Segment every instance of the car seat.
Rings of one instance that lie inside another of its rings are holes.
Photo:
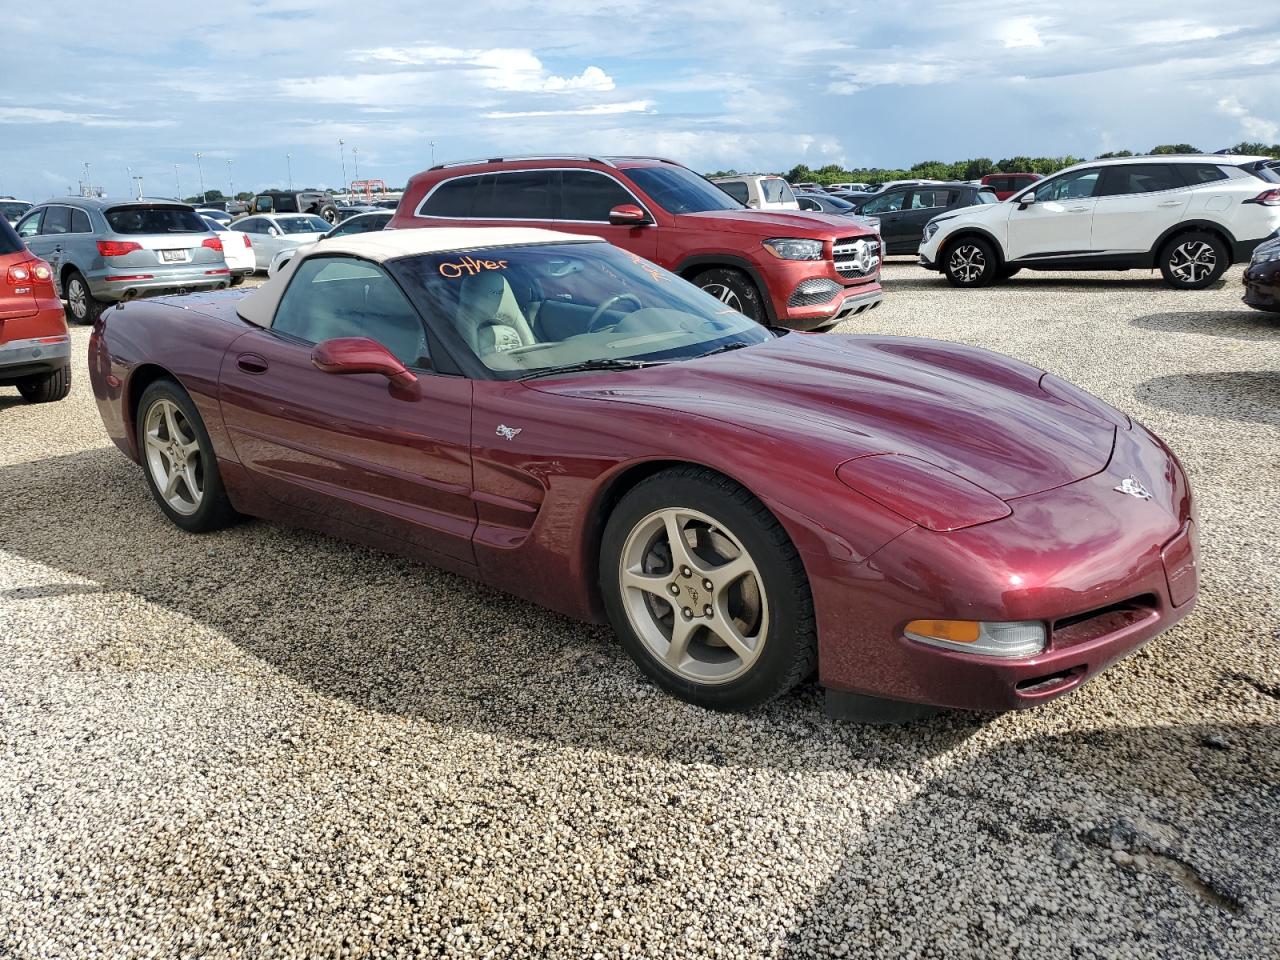
[[[521,310],[505,277],[498,271],[487,271],[462,279],[457,312],[454,319],[455,325],[466,342],[478,356],[505,351],[537,342],[527,319]]]

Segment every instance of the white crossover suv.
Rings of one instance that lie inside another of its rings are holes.
[[[1232,263],[1248,261],[1253,249],[1280,226],[1280,162],[1270,158],[1220,155],[1163,155],[1097,160],[1075,165],[1023,189],[1001,203],[974,206],[938,216],[926,224],[919,252],[921,266],[944,273],[954,286],[979,287],[1027,268],[1045,270],[1093,270],[1160,269],[1167,283],[1175,288],[1200,289],[1216,281]]]

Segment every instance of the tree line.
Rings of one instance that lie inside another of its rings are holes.
[[[811,182],[825,185],[841,182],[861,182],[874,184],[903,179],[974,180],[993,173],[1033,172],[1046,176],[1066,167],[1082,162],[1087,158],[1066,155],[1058,157],[1015,156],[998,160],[979,158],[947,162],[933,160],[923,161],[905,169],[869,168],[845,169],[835,163],[814,169],[801,162],[782,175],[791,183]],[[1230,153],[1246,155],[1262,155],[1280,158],[1280,144],[1269,145],[1258,142],[1242,142],[1228,149]],[[1147,152],[1151,155],[1205,152],[1190,144],[1159,144]],[[1120,150],[1101,154],[1093,159],[1134,156],[1134,151]],[[707,177],[735,175],[738,171],[716,171]]]

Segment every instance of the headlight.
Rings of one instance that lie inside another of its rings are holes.
[[[1046,625],[1039,621],[1005,622],[986,622],[922,619],[909,622],[904,631],[906,636],[917,641],[941,648],[999,657],[1024,657],[1043,652],[1047,641]]]
[[[805,239],[794,239],[780,238],[764,240],[764,245],[772,254],[781,259],[788,260],[822,260],[824,241]]]
[[[935,221],[931,221],[925,225],[923,233],[923,240],[926,242],[932,239],[936,235],[940,228],[940,224]]]
[[[1258,247],[1255,251],[1252,258],[1251,263],[1258,264],[1280,260],[1280,243],[1270,244]]]

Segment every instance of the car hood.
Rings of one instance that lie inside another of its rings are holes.
[[[682,226],[693,226],[715,231],[746,234],[764,239],[773,238],[833,239],[857,234],[859,230],[845,216],[821,213],[772,210],[721,210],[677,215]]]
[[[534,389],[608,402],[639,404],[726,422],[783,439],[806,439],[824,444],[832,452],[833,464],[871,454],[901,454],[924,460],[953,473],[1006,500],[1047,490],[1099,473],[1109,461],[1115,439],[1115,424],[1040,389],[1041,370],[992,352],[947,342],[906,338],[790,334],[764,344],[708,358],[619,373],[532,381]]]
[[[1006,219],[1009,215],[1008,201],[1000,201],[996,203],[986,204],[976,203],[932,218],[929,222],[941,222],[959,219],[972,222],[980,222],[991,223],[1002,219]]]

